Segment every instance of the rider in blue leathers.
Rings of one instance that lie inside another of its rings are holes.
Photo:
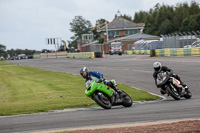
[[[88,88],[92,81],[92,80],[96,79],[100,79],[97,81],[102,82],[103,80],[104,84],[105,84],[109,86],[115,90],[115,91],[120,92],[120,90],[116,88],[116,84],[115,86],[111,81],[106,81],[108,80],[103,79],[103,77],[101,73],[97,71],[88,71],[90,70],[86,67],[84,67],[80,69],[80,75],[87,80],[85,80],[86,86],[86,88]]]

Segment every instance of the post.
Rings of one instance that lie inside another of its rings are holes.
[[[107,43],[109,41],[108,36],[108,31],[107,20],[106,22],[106,31],[107,39]]]

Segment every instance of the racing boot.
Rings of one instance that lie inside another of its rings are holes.
[[[113,89],[120,94],[123,92],[119,89],[115,87],[117,86],[115,85],[113,85]]]
[[[123,92],[121,90],[116,88],[116,91],[120,94]]]
[[[122,102],[121,98],[120,97],[119,92],[118,94],[115,90],[113,94],[115,95],[115,102],[117,103]]]
[[[181,85],[185,88],[187,85],[183,82],[182,81],[179,77],[180,85]]]
[[[160,92],[163,96],[164,95],[167,93],[165,91],[161,89]]]
[[[190,91],[189,90],[188,86],[185,84],[182,86],[184,87],[186,92]]]
[[[179,90],[180,90],[179,94],[182,95],[183,95],[187,92],[188,88],[186,84],[183,82],[182,81],[180,78],[180,76],[178,80],[180,81],[180,85]]]
[[[180,96],[184,96],[186,94],[186,90],[184,86],[183,88],[182,84],[179,88],[179,94]]]

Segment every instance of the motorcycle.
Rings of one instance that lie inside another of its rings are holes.
[[[180,100],[181,97],[185,97],[186,99],[190,99],[192,97],[192,93],[189,90],[188,86],[186,85],[187,86],[182,86],[180,83],[180,81],[173,77],[169,76],[168,72],[164,72],[162,71],[157,74],[157,84],[158,88],[161,88],[161,92],[162,91],[166,93],[172,97],[176,100]]]
[[[103,108],[105,109],[109,109],[113,106],[121,105],[125,107],[131,107],[133,102],[132,101],[131,97],[126,93],[123,91],[117,92],[117,95],[115,95],[116,93],[116,91],[112,88],[109,86],[105,85],[103,81],[101,80],[93,80],[90,84],[86,89],[85,92],[86,96],[90,97],[92,99],[99,105]],[[111,80],[111,81],[114,85],[116,83],[115,80]]]

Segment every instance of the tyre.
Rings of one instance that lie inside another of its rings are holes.
[[[105,93],[99,92],[93,96],[95,102],[103,108],[105,109],[109,109],[113,106],[112,105],[108,97],[106,96],[108,95],[103,94]]]
[[[192,93],[188,90],[187,89],[187,94],[186,94],[183,96],[187,99],[190,99],[192,97]]]
[[[131,107],[133,102],[131,98],[127,93],[123,92],[122,93],[123,96],[122,97],[123,102],[122,100],[122,105],[125,107]]]
[[[174,98],[176,100],[180,100],[180,96],[176,88],[171,84],[172,87],[169,87],[169,85],[166,89],[166,90],[170,96]]]

